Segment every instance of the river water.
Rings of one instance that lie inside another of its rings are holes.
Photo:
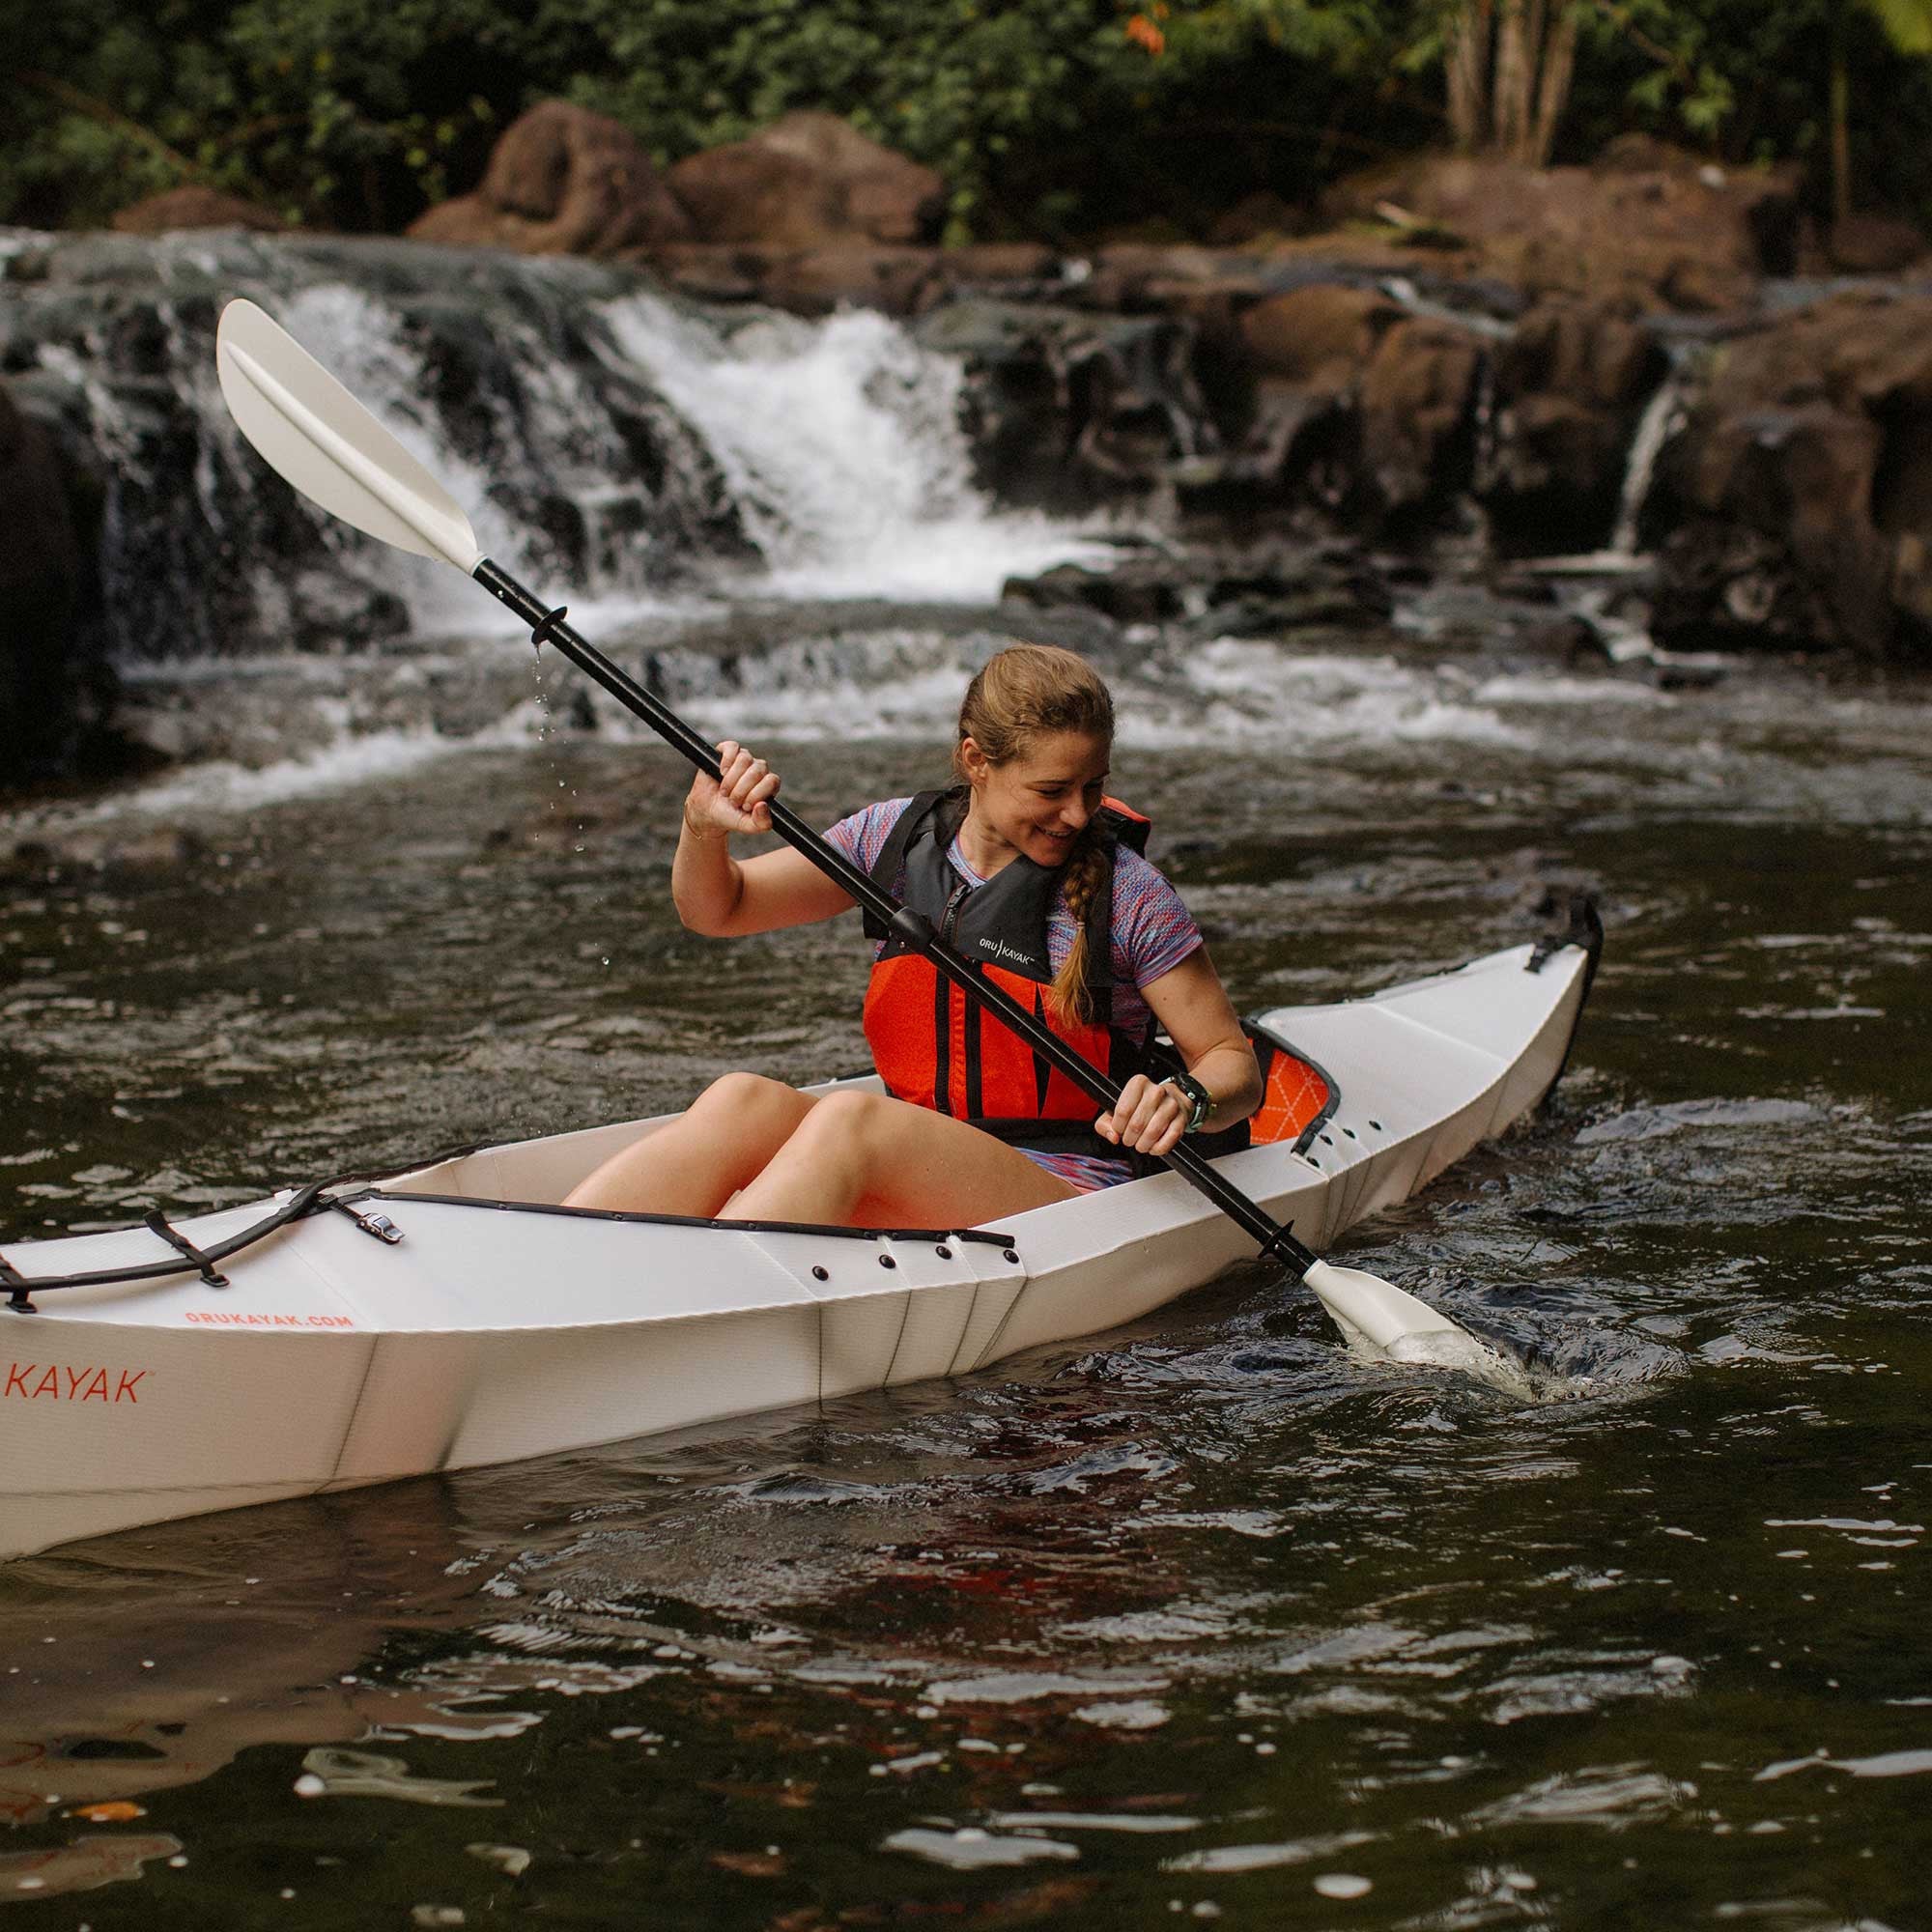
[[[1596,888],[1610,939],[1572,1069],[1547,1115],[1350,1240],[1348,1253],[1590,1387],[1528,1410],[1463,1382],[1351,1364],[1293,1285],[1246,1268],[1142,1324],[969,1378],[601,1453],[142,1530],[7,1566],[0,1890],[49,1923],[371,1925],[546,1918],[580,1924],[1156,1923],[1176,1915],[1291,1925],[1690,1924],[1925,1926],[1932,1654],[1924,1639],[1932,1167],[1926,1006],[1932,812],[1927,696],[1766,668],[1692,693],[1473,641],[1468,606],[1441,598],[1380,636],[1122,653],[1120,786],[1140,803],[1245,1006],[1340,996],[1511,942],[1548,889]],[[863,949],[838,925],[720,948],[678,931],[664,890],[681,773],[652,745],[567,728],[563,668],[530,736],[190,780],[64,811],[67,861],[6,891],[0,1221],[16,1236],[251,1195],[282,1179],[668,1105],[732,1065],[802,1078],[856,1065]],[[792,641],[691,707],[782,751],[793,802],[819,821],[936,769],[937,735],[906,727],[992,639],[972,621],[869,623],[799,608]],[[518,645],[484,640],[476,673],[529,679]],[[74,860],[90,834],[121,841],[101,870]],[[77,1807],[118,1799],[141,1813],[97,1822]]]
[[[913,1923],[1444,1928],[1742,1923],[1791,1932],[1932,1927],[1932,1652],[1922,1626],[1932,1487],[1932,691],[1761,664],[1694,690],[1538,649],[1529,610],[1443,588],[1409,593],[1386,629],[1204,643],[1157,629],[1094,642],[1122,700],[1115,787],[1156,816],[1155,840],[1245,1009],[1350,995],[1514,942],[1576,885],[1600,895],[1609,943],[1569,1073],[1545,1115],[1348,1240],[1346,1253],[1581,1384],[1571,1400],[1528,1408],[1463,1381],[1351,1362],[1295,1284],[1247,1266],[1141,1323],[977,1375],[583,1455],[124,1533],[0,1569],[0,1896],[32,1923],[105,1927],[554,1924],[818,1928]],[[864,949],[845,923],[720,947],[680,931],[666,897],[681,768],[510,639],[440,636],[366,656],[173,667],[150,695],[327,753],[199,767],[124,794],[18,812],[0,837],[0,1229],[10,1240],[255,1196],[287,1180],[671,1106],[733,1065],[805,1079],[856,1068]],[[756,600],[743,593],[583,628],[651,666],[695,723],[767,746],[815,822],[938,774],[947,706],[1011,611]]]

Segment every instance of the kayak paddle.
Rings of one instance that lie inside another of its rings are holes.
[[[217,374],[223,396],[239,428],[271,468],[320,506],[371,536],[410,552],[453,564],[530,626],[536,646],[550,643],[702,772],[719,777],[716,749],[564,623],[565,607],[549,608],[484,554],[466,515],[443,488],[349,391],[257,305],[236,298],[222,311],[217,335]],[[1396,1359],[1460,1369],[1516,1395],[1531,1393],[1525,1373],[1438,1311],[1379,1277],[1321,1261],[1183,1141],[1163,1158],[1260,1244],[1297,1271],[1353,1347]],[[1103,1107],[1112,1108],[1120,1091],[1105,1076],[938,937],[929,922],[901,905],[778,799],[769,802],[773,829],[880,922],[890,925],[941,972]]]

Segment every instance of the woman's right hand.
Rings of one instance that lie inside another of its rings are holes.
[[[683,810],[686,829],[699,838],[715,837],[718,833],[767,833],[772,827],[768,801],[780,792],[780,777],[740,744],[727,740],[717,745],[721,774],[716,780],[701,771],[696,774]]]

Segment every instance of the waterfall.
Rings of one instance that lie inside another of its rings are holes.
[[[997,511],[973,485],[971,449],[958,420],[963,373],[956,361],[918,345],[897,323],[871,311],[846,311],[815,324],[774,313],[728,330],[641,293],[605,306],[603,317],[623,355],[694,427],[724,473],[762,561],[762,591],[782,596],[992,602],[1006,578],[1096,551],[1044,516]]]
[[[403,637],[486,632],[500,615],[443,567],[386,549],[336,524],[266,471],[228,420],[213,376],[213,325],[229,298],[247,295],[288,327],[458,498],[487,551],[526,581],[611,619],[660,613],[716,594],[992,603],[1007,576],[1093,553],[1070,526],[995,509],[973,485],[971,450],[958,423],[961,367],[877,314],[841,314],[821,322],[672,300],[637,271],[569,259],[531,260],[394,242],[212,233],[160,238],[8,236],[0,361],[86,445],[104,489],[103,566],[112,655],[123,665],[352,649]]]
[[[1662,450],[1684,422],[1686,414],[1686,384],[1676,358],[1645,407],[1634,433],[1609,546],[1610,554],[1622,557],[1634,556],[1640,517]]]

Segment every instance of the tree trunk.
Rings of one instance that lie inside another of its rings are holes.
[[[1499,0],[1500,14],[1497,28],[1492,112],[1492,148],[1506,156],[1519,156],[1528,121],[1528,108],[1533,71],[1522,0]]]
[[[1492,32],[1492,0],[1463,0],[1445,34],[1445,71],[1448,117],[1452,137],[1459,151],[1471,152],[1483,147],[1489,131],[1488,88]]]
[[[1548,163],[1557,127],[1569,94],[1574,71],[1579,21],[1574,9],[1566,7],[1551,29],[1544,55],[1537,95],[1536,114],[1529,150],[1525,157],[1531,165],[1541,168]]]

